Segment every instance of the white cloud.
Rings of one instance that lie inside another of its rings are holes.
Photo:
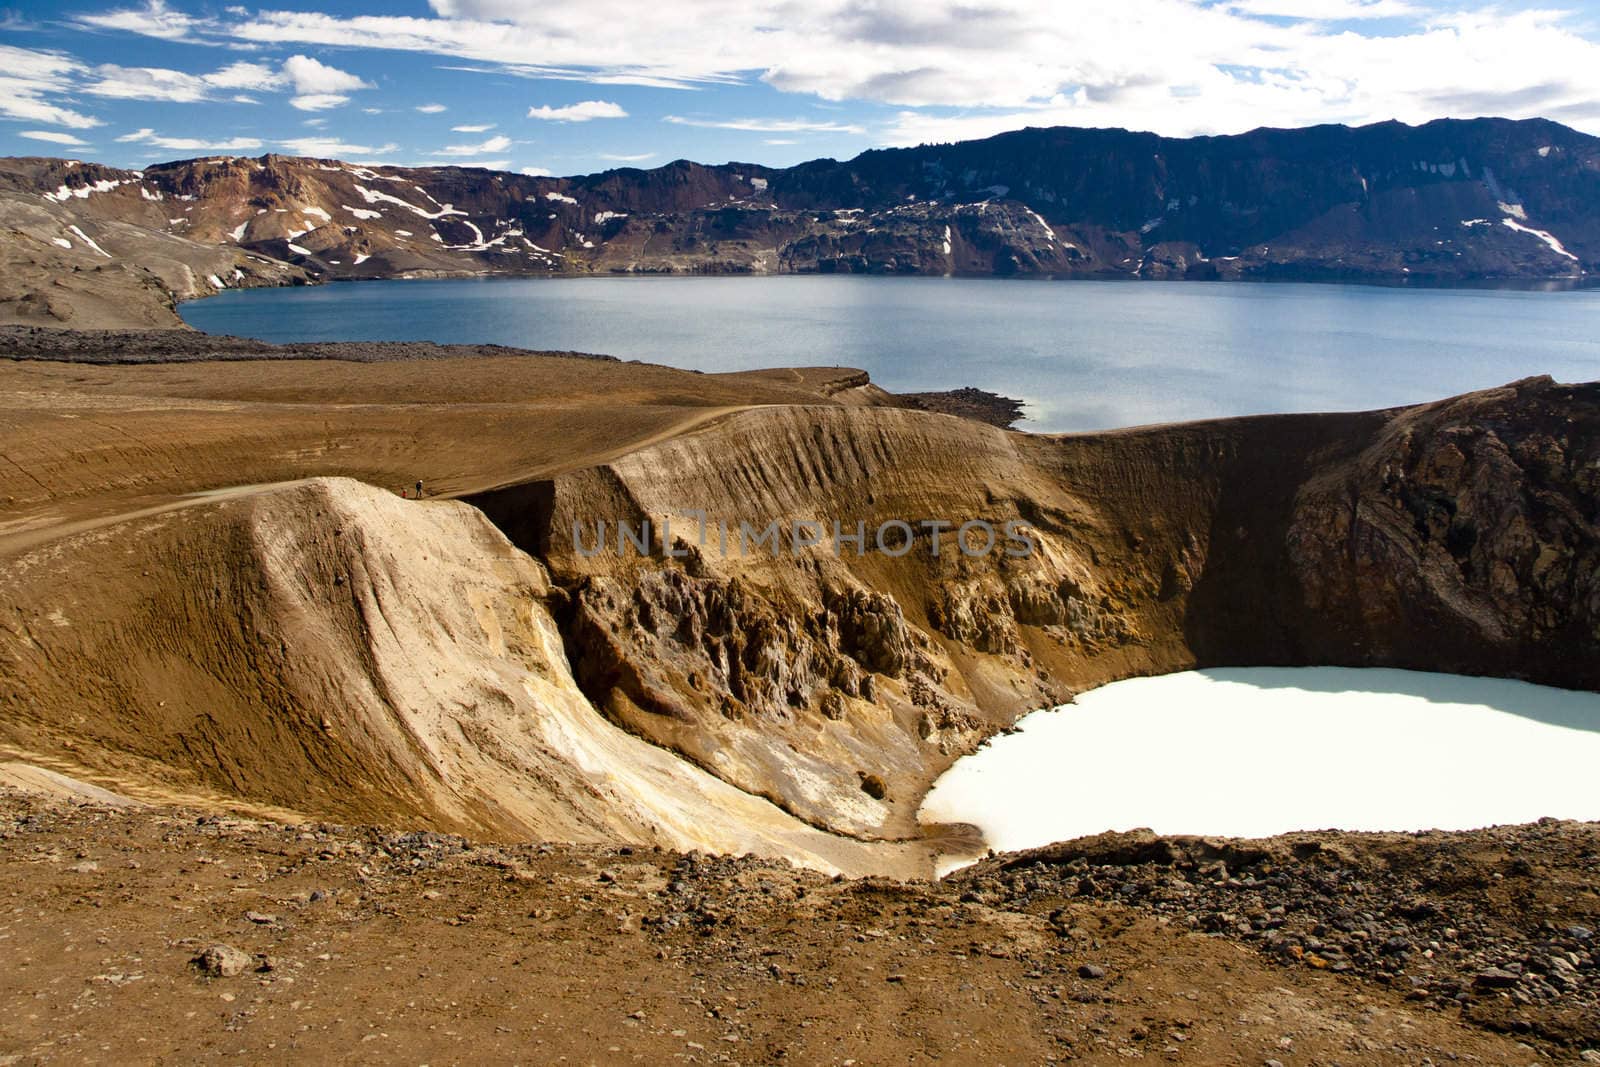
[[[89,65],[65,53],[29,50],[0,45],[0,108],[1,117],[81,128],[99,126],[101,121],[47,97],[89,96],[110,99],[172,103],[197,103],[224,100],[253,104],[259,100],[247,92],[295,91],[290,105],[301,111],[320,111],[348,102],[348,91],[372,87],[361,78],[302,55],[293,55],[278,68],[261,62],[238,61],[203,75],[161,67],[133,67],[110,64]],[[158,15],[171,14],[160,8]]]
[[[70,134],[52,131],[27,130],[17,133],[20,137],[74,147],[87,147],[87,143],[79,138]]]
[[[420,105],[415,107],[415,111],[425,114],[437,114],[449,110],[445,105],[436,103],[428,103],[430,104]]]
[[[294,54],[284,61],[282,71],[297,94],[305,95],[318,94],[340,94],[375,87],[360,77],[301,54]]]
[[[379,49],[447,57],[463,68],[534,78],[687,88],[760,80],[775,90],[831,101],[862,101],[900,111],[872,140],[899,143],[975,135],[1028,124],[1124,126],[1177,135],[1325,122],[1420,121],[1444,115],[1545,115],[1600,133],[1600,49],[1592,15],[1481,0],[1105,0],[811,0],[544,0],[430,0],[430,16],[340,15],[309,11],[224,9],[212,15],[189,15],[152,0],[145,5],[77,18],[79,26],[177,40],[248,47]],[[92,96],[178,101],[228,99],[222,92],[289,90],[299,110],[320,110],[371,86],[359,77],[297,53],[284,63],[274,86],[222,84],[219,79],[248,80],[266,64],[234,64],[210,75],[84,64],[70,56],[12,48],[0,51],[0,117],[80,129],[98,124],[78,101]],[[839,133],[867,137],[860,120],[824,123],[712,118],[683,121],[760,133]],[[534,107],[529,117],[566,122],[624,115],[620,105],[594,100],[572,105]],[[17,51],[33,57],[26,72],[4,59]]]
[[[182,40],[190,37],[194,31],[206,25],[205,21],[171,9],[161,0],[149,0],[145,7],[119,10],[93,15],[79,15],[73,20],[86,27],[133,33],[168,40]]]
[[[44,98],[70,92],[75,81],[87,67],[74,57],[58,52],[26,49],[0,44],[0,118],[86,129],[102,125],[100,119]]]
[[[1338,21],[1404,17],[1418,14],[1420,9],[1406,0],[1235,0],[1229,6],[1231,10],[1242,14],[1273,16],[1307,20]]]
[[[495,128],[497,124],[493,123],[476,125],[458,125],[451,128],[452,132],[465,133],[483,133]]]
[[[398,144],[388,143],[377,147],[348,143],[334,138],[318,137],[305,137],[281,140],[276,143],[294,155],[322,158],[330,158],[353,161],[358,158],[390,154],[398,150]]]
[[[239,61],[203,77],[204,82],[214,88],[256,91],[272,91],[281,87],[282,79],[279,71],[275,70],[268,64]]]
[[[211,140],[200,138],[182,138],[159,135],[151,128],[142,129],[114,138],[118,143],[137,143],[175,152],[217,152],[222,153],[259,150],[264,144],[255,138],[233,138],[225,140]]]
[[[478,144],[469,144],[448,146],[432,153],[436,156],[472,156],[484,153],[493,153],[502,151],[511,146],[512,142],[511,138],[504,136],[496,136]]]
[[[646,161],[655,157],[658,153],[652,152],[631,155],[619,154],[600,154],[599,158],[609,161],[628,163],[634,163]]]
[[[548,168],[530,166],[520,167],[520,173],[527,176],[542,177],[547,177],[553,174]]]
[[[1584,36],[1583,23],[1558,11],[1484,7],[1462,15],[1415,13],[1401,0],[1081,0],[1065,8],[1060,0],[814,0],[804,5],[785,0],[549,0],[534,7],[519,0],[432,0],[436,17],[340,16],[308,12],[265,11],[228,24],[225,32],[250,42],[377,48],[436,54],[520,76],[686,87],[759,78],[775,89],[836,101],[855,100],[908,109],[914,120],[894,123],[894,139],[1029,120],[1145,128],[1164,133],[1231,132],[1258,126],[1501,113],[1517,118],[1546,113],[1600,131],[1600,45]]]
[[[135,68],[106,64],[94,68],[92,77],[80,90],[94,96],[117,99],[192,103],[212,99],[211,88],[202,77],[164,68]]]
[[[349,97],[341,94],[321,93],[323,94],[308,94],[292,97],[289,101],[292,107],[304,111],[320,111],[344,105],[349,102]]]
[[[597,100],[589,100],[561,107],[542,106],[530,108],[527,114],[527,118],[565,122],[584,122],[596,119],[618,119],[627,117],[627,112],[616,103]]]
[[[741,131],[777,133],[820,132],[846,133],[859,135],[867,132],[863,126],[852,124],[803,120],[786,120],[753,118],[735,119],[698,119],[669,115],[663,118],[664,122],[686,126],[725,129]]]

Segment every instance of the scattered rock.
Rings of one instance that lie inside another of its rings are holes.
[[[251,956],[227,944],[219,943],[210,946],[194,957],[191,963],[205,976],[217,978],[229,978],[236,977],[251,969],[254,961]]]

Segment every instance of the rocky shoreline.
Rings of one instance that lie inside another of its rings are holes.
[[[1592,874],[1600,849],[1600,824],[1543,820],[1534,824],[1449,833],[1295,833],[1262,840],[1159,837],[1146,831],[1077,840],[986,861],[957,875],[971,900],[1016,902],[1055,898],[1111,903],[1153,914],[1180,927],[1241,942],[1281,965],[1347,974],[1400,990],[1408,1000],[1455,1013],[1474,1024],[1577,1048],[1600,1044],[1600,899]]]
[[[1018,420],[1024,417],[1024,402],[974,387],[965,387],[948,391],[895,394],[903,406],[965,417],[1004,429],[1011,429]]]

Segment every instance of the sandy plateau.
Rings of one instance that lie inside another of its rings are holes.
[[[986,860],[941,883],[928,877],[942,859],[984,854],[973,826],[921,826],[916,811],[937,776],[1026,713],[1109,681],[1207,666],[1344,665],[1495,675],[1574,689],[1600,689],[1600,387],[1534,379],[1414,408],[1354,414],[1263,417],[1061,437],[1018,434],[970,417],[974,397],[901,399],[840,368],[709,375],[589,357],[433,346],[272,346],[174,331],[93,334],[12,327],[0,336],[0,572],[0,865],[10,892],[0,915],[0,1060],[342,1059],[739,1062],[1158,1060],[1199,1063],[1566,1062],[1600,1058],[1595,826],[1555,822],[1462,834],[1296,835],[1254,842],[1119,835]],[[967,557],[924,532],[904,557],[659,543],[650,555],[576,549],[573,526],[623,520],[688,537],[698,514],[732,521],[979,519],[1028,523],[1039,551]],[[1261,774],[1323,775],[1329,789],[1361,789],[1358,773],[1289,751]]]

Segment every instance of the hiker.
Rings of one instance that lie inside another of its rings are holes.
[[[416,493],[416,499],[422,499],[423,495],[423,484],[421,480],[418,480],[415,485]]]

